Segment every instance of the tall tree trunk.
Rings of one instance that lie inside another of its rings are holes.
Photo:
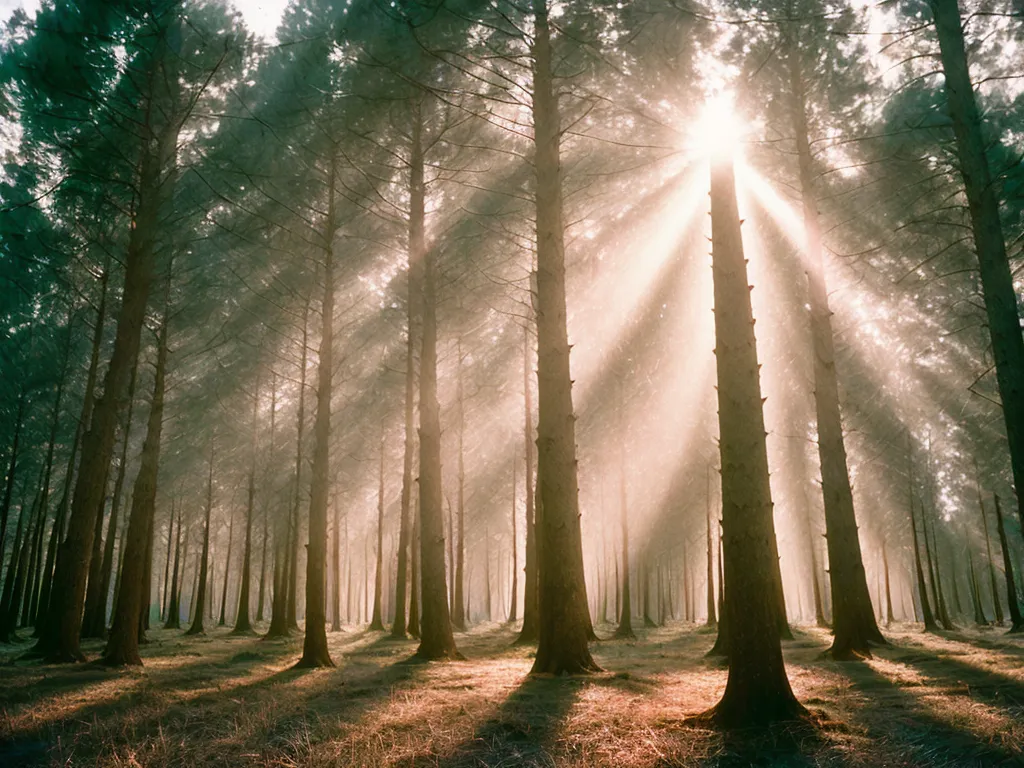
[[[517,451],[513,449],[512,493],[511,506],[511,582],[510,603],[508,617],[508,623],[514,623],[517,619],[518,585],[518,562],[517,501],[516,496],[517,486]]]
[[[998,495],[994,495],[994,502],[997,525],[997,531],[1001,547],[1007,588],[1007,593],[1009,608],[1009,614],[1011,622],[1010,634],[1024,632],[1024,621],[1018,601],[1012,561],[1003,520],[1000,500]]]
[[[805,244],[811,333],[813,341],[814,391],[831,588],[834,640],[829,652],[833,658],[846,660],[869,657],[872,645],[886,643],[878,628],[870,598],[859,540],[841,418],[833,336],[821,240],[821,231],[814,189],[814,165],[808,129],[805,85],[799,59],[799,42],[790,38],[788,59],[793,103],[792,117],[797,149],[805,231]]]
[[[44,631],[37,647],[49,661],[68,662],[84,660],[79,641],[86,586],[92,550],[96,515],[100,514],[105,492],[104,481],[112,456],[117,425],[124,408],[130,372],[137,355],[151,287],[162,208],[171,198],[177,177],[174,167],[180,127],[180,80],[175,70],[177,58],[170,53],[167,40],[171,35],[170,28],[180,26],[180,15],[173,13],[159,23],[167,26],[156,36],[158,49],[153,55],[154,65],[148,74],[149,88],[146,105],[145,136],[140,167],[138,207],[130,232],[123,290],[112,355],[106,372],[102,397],[95,405],[91,423],[82,443],[82,456],[71,505],[68,531],[57,559],[52,602]]]
[[[179,506],[178,513],[178,525],[175,540],[173,567],[170,588],[170,594],[164,626],[165,629],[180,629],[179,578],[179,570],[181,566],[181,551],[182,543],[183,511]]]
[[[982,603],[980,595],[979,583],[973,561],[973,555],[970,544],[970,540],[965,525],[964,530],[964,541],[968,542],[967,549],[969,569],[969,583],[975,624],[980,627],[989,625]]]
[[[893,607],[891,591],[890,574],[889,564],[884,536],[883,535],[881,551],[884,579],[885,604],[886,614],[886,625],[890,625],[893,619]]]
[[[220,606],[220,613],[218,621],[218,626],[226,626],[226,610],[228,595],[228,588],[231,571],[231,557],[233,541],[234,511],[233,507],[231,513],[229,520],[229,536],[225,564],[224,576]]]
[[[252,543],[252,528],[255,509],[255,489],[256,459],[258,451],[257,437],[258,429],[258,411],[260,380],[257,372],[253,393],[253,403],[250,445],[251,459],[248,483],[244,545],[238,595],[238,608],[232,634],[248,634],[253,631],[250,614]]]
[[[729,661],[728,682],[721,700],[707,715],[724,728],[790,719],[805,713],[793,694],[786,673],[779,634],[777,608],[772,595],[774,526],[754,325],[731,158],[712,158],[711,183],[712,252],[713,266],[723,520],[725,534],[724,561],[726,592],[724,619],[728,626],[727,654]]]
[[[13,642],[16,636],[15,632],[16,628],[15,613],[13,607],[16,603],[16,583],[18,578],[20,555],[23,543],[22,538],[23,534],[26,530],[26,505],[23,497],[19,510],[11,556],[5,576],[2,595],[0,599],[0,642]]]
[[[534,481],[533,461],[534,437],[533,412],[530,376],[531,368],[530,330],[527,326],[524,330],[523,351],[524,420],[525,490],[525,541],[523,625],[516,641],[517,644],[532,644],[537,641],[538,633],[537,602],[539,585],[536,535],[535,502],[537,490]]]
[[[112,495],[110,516],[96,586],[94,587],[91,574],[87,590],[82,632],[82,637],[106,637],[106,625],[108,597],[113,570],[114,547],[120,513],[120,504],[126,472],[134,403],[134,397],[138,366],[137,359],[129,382],[127,415],[125,422],[123,443]]]
[[[331,416],[331,404],[334,358],[333,353],[335,272],[334,243],[337,223],[336,210],[336,152],[332,146],[327,183],[328,207],[323,237],[324,279],[321,338],[317,367],[317,408],[314,426],[314,444],[309,514],[306,579],[306,614],[303,653],[297,667],[315,667],[334,666],[327,647],[325,586],[326,582],[327,514],[329,483]]]
[[[197,593],[192,624],[186,634],[191,635],[204,633],[204,623],[206,604],[210,542],[211,515],[213,503],[213,485],[214,451],[213,439],[211,438],[204,525],[203,545],[199,569]]]
[[[341,602],[340,598],[341,586],[340,527],[341,522],[340,505],[336,489],[333,498],[332,550],[332,622],[331,631],[336,632],[341,631],[341,615],[340,610]]]
[[[920,553],[916,520],[914,512],[915,502],[913,471],[913,459],[911,449],[911,438],[908,431],[907,438],[908,480],[910,513],[916,578],[924,623],[926,632],[933,632],[939,630],[928,599],[927,588]]]
[[[939,42],[948,108],[956,141],[959,171],[963,181],[980,270],[982,288],[1008,442],[1019,517],[1024,529],[1024,347],[1016,294],[1001,225],[996,187],[989,168],[983,127],[971,79],[958,0],[929,0]]]
[[[454,579],[454,596],[452,604],[452,624],[457,631],[465,631],[466,627],[465,607],[466,603],[465,584],[465,454],[464,444],[465,428],[465,411],[463,377],[463,358],[461,337],[457,343],[457,388],[456,401],[458,413],[457,522],[458,529],[457,536],[454,530],[450,532],[455,544]]]
[[[142,665],[139,652],[140,627],[143,623],[143,610],[149,607],[149,579],[160,454],[161,435],[163,422],[165,379],[169,352],[168,339],[170,296],[170,277],[168,277],[162,324],[159,337],[153,394],[138,474],[134,483],[131,508],[128,521],[126,548],[122,561],[121,587],[114,610],[108,642],[103,655],[103,663],[110,665]],[[172,591],[171,604],[167,618],[168,624],[178,627],[178,599],[176,591]],[[178,574],[178,560],[176,552],[174,571],[175,582]],[[181,527],[181,513],[179,512],[179,538]]]
[[[384,426],[382,421],[380,440],[378,507],[376,541],[376,559],[374,581],[373,611],[369,630],[374,631],[384,631],[382,598],[383,594],[382,586],[383,570],[383,541],[385,482],[385,437]]]
[[[416,447],[415,408],[416,376],[416,353],[422,296],[422,261],[425,248],[424,235],[425,213],[425,186],[423,136],[423,123],[421,105],[418,101],[413,106],[409,169],[410,175],[410,205],[408,239],[407,337],[406,344],[405,398],[404,423],[405,434],[400,512],[399,545],[398,549],[395,600],[395,617],[392,627],[392,637],[404,638],[407,632],[406,609],[409,579],[409,555],[412,523],[411,504],[414,479],[413,470]]]
[[[1004,620],[1000,596],[997,584],[996,571],[991,549],[989,531],[987,523],[987,515],[983,499],[980,483],[980,478],[976,462],[975,463],[976,489],[978,498],[979,508],[982,521],[985,540],[987,562],[996,623],[1001,625]]]
[[[420,634],[421,572],[420,565],[420,532],[419,513],[413,515],[410,543],[410,593],[409,614],[407,630],[410,636],[414,638],[419,638]],[[412,507],[418,510],[418,500]]]
[[[17,473],[21,434],[25,419],[26,406],[25,387],[23,383],[19,393],[17,413],[15,420],[15,426],[10,449],[10,460],[8,466],[2,504],[0,508],[0,566],[2,564],[6,534],[15,481]]]
[[[289,630],[297,630],[297,579],[299,552],[300,522],[303,452],[303,441],[305,422],[305,405],[308,347],[308,326],[310,301],[307,297],[304,310],[300,369],[299,400],[297,418],[296,464],[293,503],[291,519],[286,612],[287,623]]]
[[[711,627],[717,626],[714,583],[714,541],[712,535],[711,475],[712,469],[710,463],[706,469],[706,543],[707,547],[706,562],[707,566],[706,577],[707,581],[706,600],[706,611],[707,615],[706,626]]]
[[[430,249],[424,252],[424,267],[420,369],[419,428],[420,459],[419,504],[420,568],[422,614],[420,621],[420,643],[416,655],[424,659],[453,659],[459,656],[453,636],[445,573],[443,502],[441,467],[441,438],[440,409],[437,393],[437,308],[435,251]]]
[[[537,539],[539,574],[538,646],[532,672],[556,674],[598,671],[587,644],[592,630],[589,614],[581,546],[575,430],[567,321],[563,210],[560,147],[561,130],[558,97],[555,88],[547,0],[533,0],[535,27],[533,43],[533,109],[536,186],[538,376],[539,419],[538,424],[538,478],[540,503],[537,512]]]

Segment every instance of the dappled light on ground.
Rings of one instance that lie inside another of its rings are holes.
[[[785,765],[916,766],[1015,765],[1024,760],[1024,694],[1019,657],[1024,643],[990,631],[926,635],[906,624],[888,633],[895,645],[880,649],[866,664],[823,660],[831,636],[823,630],[800,626],[785,648],[793,689],[811,711],[812,723],[730,735],[693,726],[689,719],[718,701],[728,673],[721,661],[704,657],[715,635],[686,623],[639,631],[638,641],[601,641],[592,648],[605,673],[575,678],[529,677],[531,650],[511,647],[514,631],[494,623],[457,636],[467,661],[424,664],[411,662],[415,641],[395,641],[383,633],[352,631],[328,635],[337,668],[311,671],[291,669],[300,647],[298,638],[275,642],[230,637],[224,629],[193,639],[158,629],[144,650],[146,670],[119,672],[97,667],[6,666],[0,701],[0,755],[12,756],[4,765],[41,764],[180,766],[202,765],[417,766],[692,766],[748,765],[761,758]],[[612,626],[598,626],[598,635],[609,636]]]

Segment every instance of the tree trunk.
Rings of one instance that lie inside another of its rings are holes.
[[[706,716],[722,727],[737,727],[790,719],[805,714],[792,692],[786,673],[778,629],[777,607],[772,595],[774,562],[772,543],[774,526],[754,325],[731,158],[712,158],[711,203],[715,320],[724,539],[724,562],[726,593],[724,622],[728,625],[727,648],[729,675],[723,698]]]
[[[110,517],[99,572],[98,585],[94,590],[91,578],[87,589],[85,615],[83,620],[82,637],[106,637],[106,625],[108,597],[113,570],[114,547],[120,513],[120,504],[126,472],[134,403],[134,397],[138,366],[137,361],[133,368],[128,391],[128,407],[124,430],[124,436],[120,458],[112,496]]]
[[[459,657],[454,640],[445,579],[445,546],[442,502],[441,449],[440,409],[437,393],[437,334],[436,313],[437,305],[435,252],[431,249],[424,252],[424,267],[420,369],[419,428],[420,458],[419,499],[419,547],[422,611],[420,623],[420,643],[416,656],[423,659],[453,659]]]
[[[112,355],[106,373],[102,397],[95,405],[91,423],[82,443],[82,457],[71,505],[68,531],[57,559],[52,601],[44,632],[37,647],[49,661],[68,662],[85,660],[79,645],[82,614],[97,514],[101,511],[105,490],[103,485],[112,456],[117,425],[124,408],[130,372],[137,355],[151,286],[163,205],[171,198],[177,177],[174,168],[181,122],[179,114],[180,82],[167,45],[168,34],[159,34],[153,69],[148,75],[150,86],[146,108],[145,136],[140,167],[138,209],[130,232],[123,291]],[[177,14],[168,14],[169,21],[158,23],[177,27],[182,21]]]
[[[994,494],[994,502],[997,525],[997,531],[1001,546],[1007,589],[1007,593],[1009,608],[1009,614],[1011,622],[1010,634],[1024,632],[1024,621],[1017,598],[1017,593],[1012,562],[1003,520],[999,496]]]
[[[419,513],[413,516],[410,541],[410,593],[409,614],[407,630],[410,636],[414,638],[420,638],[420,605],[421,601],[420,532]],[[418,510],[418,498],[413,508]]]
[[[133,487],[131,510],[128,519],[126,548],[122,561],[121,587],[115,607],[108,642],[103,655],[103,663],[110,665],[142,665],[139,652],[140,626],[143,622],[142,611],[149,603],[147,573],[150,569],[150,557],[156,499],[164,405],[165,378],[168,358],[168,339],[170,278],[159,340],[153,394],[140,463],[140,468]],[[169,626],[178,627],[178,599],[176,590],[172,590],[171,604],[167,620]],[[178,571],[178,556],[175,552],[174,579],[176,583]],[[181,513],[179,512],[179,539],[181,528]]]
[[[333,354],[335,273],[334,244],[336,229],[336,153],[332,146],[327,184],[328,206],[325,230],[323,234],[324,279],[321,338],[317,367],[317,408],[314,426],[314,443],[309,514],[306,579],[306,614],[303,653],[296,667],[329,667],[334,666],[327,647],[325,585],[326,581],[327,513],[329,486],[331,415],[331,404],[334,358]]]
[[[170,588],[170,595],[164,627],[166,629],[180,629],[179,581],[179,569],[181,565],[182,530],[183,522],[182,518],[183,512],[179,507],[178,514],[178,526],[175,539],[174,560]]]
[[[231,558],[233,539],[234,509],[233,507],[231,513],[229,520],[229,537],[227,549],[220,607],[220,613],[218,621],[218,626],[226,626],[226,610],[228,594],[228,587],[231,570]]]
[[[975,461],[976,488],[985,539],[986,555],[990,580],[990,585],[994,607],[995,622],[1000,625],[1004,622],[1004,618],[997,584],[996,571],[991,549],[989,531],[987,523],[987,515],[982,494],[977,466]]]
[[[958,0],[930,0],[939,42],[948,108],[956,141],[959,170],[963,181],[980,270],[982,288],[1008,442],[1019,517],[1024,529],[1024,347],[1016,294],[1001,225],[996,185],[991,177],[986,151],[986,141],[970,75]]]
[[[707,615],[706,626],[711,627],[717,626],[717,620],[715,600],[714,577],[714,543],[712,535],[711,475],[712,470],[710,464],[706,469],[706,514],[707,574],[706,609]]]
[[[532,673],[573,674],[600,670],[591,656],[588,643],[591,630],[582,557],[575,430],[567,323],[565,264],[560,157],[561,125],[554,80],[547,0],[533,0],[535,27],[533,46],[533,109],[536,186],[538,380],[538,479],[540,504],[537,513],[537,540],[539,573],[538,646]]]
[[[250,445],[251,458],[248,485],[244,546],[238,596],[238,608],[232,634],[250,634],[253,630],[250,619],[251,570],[252,550],[252,528],[255,509],[255,479],[256,469],[258,417],[259,389],[260,385],[258,372],[253,392],[253,403]]]
[[[883,537],[881,550],[884,580],[886,619],[886,626],[890,625],[893,619],[893,606],[891,593],[890,572],[884,535]]]
[[[452,604],[452,626],[459,631],[466,631],[466,622],[465,607],[466,603],[465,584],[465,463],[464,458],[465,411],[462,363],[463,359],[461,337],[457,343],[457,390],[456,399],[458,414],[457,518],[458,532],[456,537],[454,530],[450,532],[455,544],[454,581],[454,596]]]
[[[304,308],[300,373],[299,400],[297,418],[296,462],[294,494],[290,530],[290,539],[288,571],[288,586],[286,610],[288,630],[298,630],[297,615],[297,575],[298,571],[301,495],[301,481],[303,458],[303,440],[305,421],[305,403],[308,345],[308,323],[310,302],[308,298]]]
[[[508,617],[508,623],[514,623],[517,619],[518,585],[518,577],[517,506],[516,494],[517,472],[517,452],[513,449],[512,495],[511,512],[511,582],[510,603]]]
[[[537,490],[534,483],[533,459],[534,437],[532,397],[530,381],[530,347],[529,340],[530,332],[528,326],[524,331],[523,351],[524,357],[523,383],[524,387],[524,448],[526,473],[524,482],[525,504],[525,543],[523,624],[515,644],[534,644],[538,639],[537,603],[539,584],[537,568],[538,563],[536,537],[535,502]]]
[[[378,507],[376,541],[376,558],[374,582],[373,612],[369,629],[373,631],[384,631],[382,598],[383,594],[382,586],[383,568],[383,541],[385,482],[385,441],[384,426],[382,421],[381,427],[379,469]]]
[[[18,406],[14,430],[2,504],[0,508],[0,565],[2,565],[7,526],[12,499],[15,480],[17,472],[21,433],[25,418],[25,387],[23,383],[19,394]]]
[[[872,645],[886,643],[877,626],[864,569],[850,482],[840,408],[833,335],[822,249],[820,225],[814,191],[814,169],[807,121],[805,86],[798,56],[798,42],[791,40],[788,58],[793,102],[792,118],[797,149],[806,240],[805,244],[811,333],[813,341],[814,391],[830,575],[834,637],[829,653],[835,659],[847,660],[869,657]]]
[[[211,438],[206,502],[205,512],[203,546],[199,570],[197,593],[192,624],[186,634],[191,635],[204,633],[204,616],[206,608],[206,600],[210,543],[211,516],[213,501],[214,446]]]

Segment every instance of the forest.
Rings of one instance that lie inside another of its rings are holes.
[[[1024,8],[1018,0],[3,0],[0,4],[0,766],[500,766],[644,768],[735,766],[1024,767]]]

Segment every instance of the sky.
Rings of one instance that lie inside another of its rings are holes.
[[[244,17],[248,27],[256,33],[268,39],[273,39],[275,31],[288,0],[233,0],[232,4],[240,10]],[[39,0],[0,0],[0,20],[6,20],[16,8],[23,8],[32,11],[39,7]]]

